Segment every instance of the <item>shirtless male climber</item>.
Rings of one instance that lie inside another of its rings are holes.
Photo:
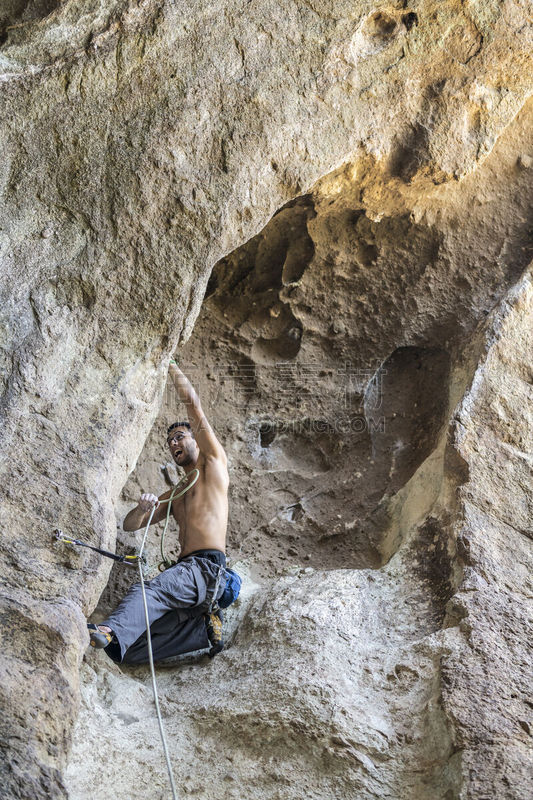
[[[225,548],[228,513],[228,490],[229,480],[226,454],[204,414],[197,393],[175,362],[171,360],[169,372],[180,399],[186,405],[189,422],[175,422],[168,428],[167,443],[173,459],[186,473],[182,487],[193,481],[198,470],[199,474],[194,484],[182,496],[172,500],[172,513],[179,526],[180,556],[178,562],[153,579],[145,582],[154,660],[210,647],[210,656],[222,649],[221,611],[211,611],[224,592],[227,578]],[[140,663],[148,661],[146,626],[141,587],[139,583],[133,585],[116,610],[99,626],[88,624],[92,646],[102,648],[117,663]],[[158,497],[149,493],[142,494],[137,507],[131,510],[124,519],[123,527],[127,532],[145,528],[155,505],[151,525],[167,517],[167,503],[160,502],[171,497],[172,489]]]

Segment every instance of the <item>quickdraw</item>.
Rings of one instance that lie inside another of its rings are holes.
[[[138,554],[130,555],[122,555],[110,552],[94,546],[78,539],[72,539],[68,537],[59,529],[55,529],[53,534],[56,539],[66,543],[88,548],[104,556],[112,559],[116,561],[130,565],[135,566],[140,562],[146,565],[146,560],[144,556],[139,556]]]
[[[102,549],[80,540],[71,538],[67,536],[59,529],[55,529],[53,534],[56,539],[65,543],[88,548],[101,555],[127,565],[135,566],[141,563],[145,568],[147,565],[146,557],[142,553],[130,555],[123,555],[110,552]],[[164,542],[170,518],[170,514],[172,501],[182,496],[195,484],[199,477],[199,470],[196,468],[190,472],[195,473],[193,478],[179,493],[178,490],[182,484],[190,475],[186,475],[175,485],[168,499],[159,500],[159,504],[168,503],[164,528],[161,537],[161,543],[160,547],[162,560],[158,565],[159,571],[163,571],[175,563],[166,557],[164,551]],[[154,508],[150,517],[150,522],[153,515]]]

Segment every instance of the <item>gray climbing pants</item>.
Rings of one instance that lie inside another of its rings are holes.
[[[200,550],[190,554],[152,580],[145,582],[150,630],[154,661],[176,655],[210,647],[204,616],[211,606],[223,593],[226,581],[225,565],[226,561],[224,554],[217,550]],[[105,648],[106,653],[117,663],[144,663],[148,661],[146,626],[141,583],[133,585],[117,608],[101,625],[109,626],[117,639]]]

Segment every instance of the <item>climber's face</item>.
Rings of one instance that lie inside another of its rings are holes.
[[[196,463],[199,453],[199,449],[196,441],[192,435],[191,431],[185,426],[171,429],[167,437],[167,441],[172,457],[176,464],[183,467]]]

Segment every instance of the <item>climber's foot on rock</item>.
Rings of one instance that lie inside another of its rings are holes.
[[[211,644],[211,648],[208,654],[211,658],[223,650],[224,645],[222,635],[222,612],[219,608],[217,611],[205,615],[206,627],[209,640]]]
[[[111,629],[107,626],[98,626],[88,622],[87,626],[90,636],[90,646],[97,648],[103,648],[110,644],[113,641],[114,635]]]

